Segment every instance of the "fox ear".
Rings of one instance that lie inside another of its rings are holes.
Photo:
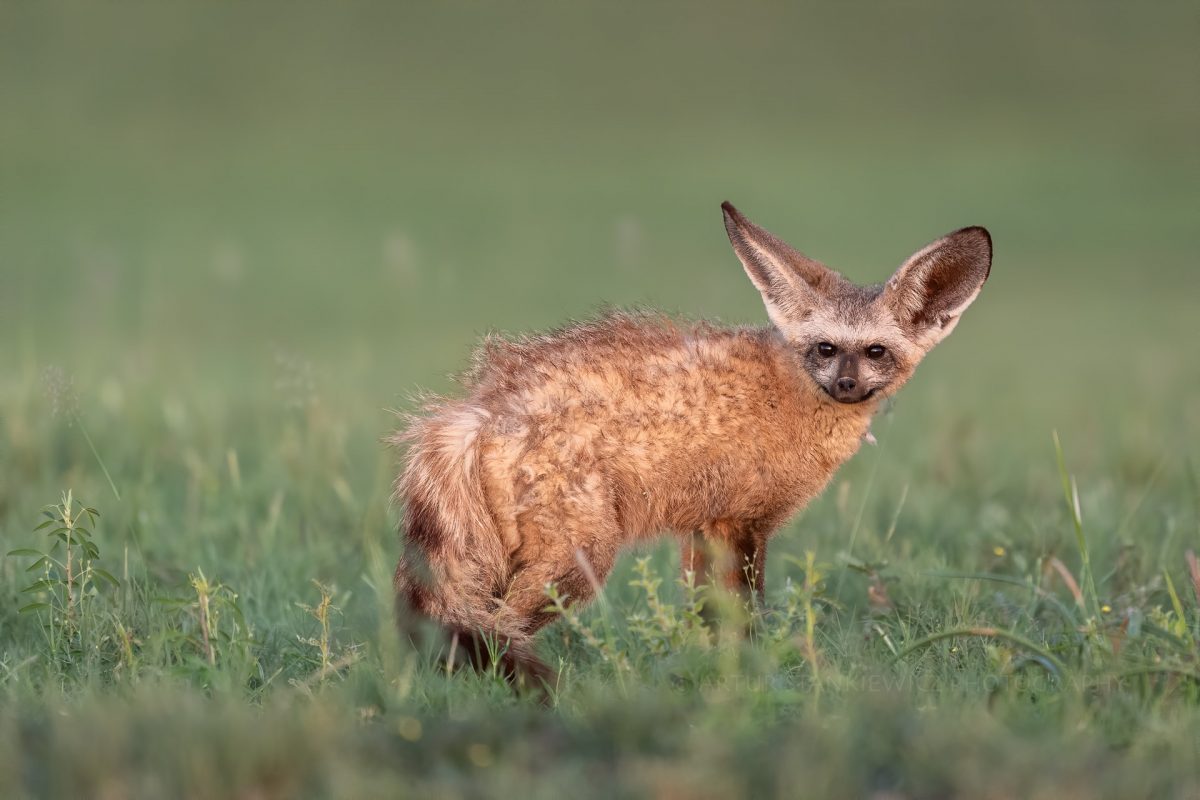
[[[885,284],[881,299],[892,311],[901,325],[905,327],[928,349],[950,334],[960,316],[975,299],[989,275],[992,258],[992,242],[989,232],[983,227],[967,227],[951,233],[927,246],[910,257]]]
[[[762,295],[772,322],[782,328],[787,321],[803,317],[838,288],[849,284],[842,276],[818,262],[809,258],[747,219],[730,202],[724,202],[722,206],[725,227],[731,243],[749,278]]]

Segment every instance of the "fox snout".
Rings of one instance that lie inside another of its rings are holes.
[[[850,404],[860,402],[869,398],[875,393],[875,389],[864,380],[860,374],[858,357],[852,353],[839,357],[837,364],[836,376],[831,385],[824,387],[827,393],[838,402]]]

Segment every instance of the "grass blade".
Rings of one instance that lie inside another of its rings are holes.
[[[86,429],[86,428],[78,414],[71,415],[78,426],[110,486],[115,497],[118,501],[122,500],[120,494],[105,464]]]
[[[1056,453],[1058,469],[1062,483],[1065,501],[1071,514],[1077,544],[1081,557],[1083,584],[1090,606],[1087,610],[1094,618],[1099,615],[1099,601],[1092,570],[1089,549],[1082,523],[1077,483],[1067,470],[1064,452],[1056,429],[1052,434]]]
[[[945,630],[922,638],[902,649],[896,657],[899,661],[914,652],[940,640],[957,637],[977,637],[1001,639],[1017,645],[1039,657],[1056,672],[1058,677],[1065,678],[1067,671],[1066,665],[1047,650],[1028,639],[1017,634],[993,627],[974,626]]]

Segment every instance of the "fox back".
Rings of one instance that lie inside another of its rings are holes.
[[[635,540],[668,532],[681,539],[684,569],[746,591],[762,591],[768,537],[817,494],[861,444],[881,401],[904,385],[925,353],[949,333],[980,290],[991,268],[991,239],[983,228],[962,228],[915,253],[884,286],[859,287],[759,228],[726,202],[723,207],[727,232],[746,273],[763,298],[771,325],[735,328],[681,321],[650,313],[615,313],[551,333],[512,340],[490,336],[477,351],[460,399],[435,399],[392,440],[408,446],[407,463],[395,485],[407,544],[395,575],[398,602],[445,625],[477,665],[499,650],[509,676],[548,679],[550,673],[531,651],[531,636],[553,618],[545,611],[548,583],[575,602],[588,599],[597,591],[622,548]]]

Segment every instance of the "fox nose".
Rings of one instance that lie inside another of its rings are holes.
[[[851,377],[839,377],[835,384],[837,389],[843,392],[849,392],[854,390],[857,386],[857,380]]]

